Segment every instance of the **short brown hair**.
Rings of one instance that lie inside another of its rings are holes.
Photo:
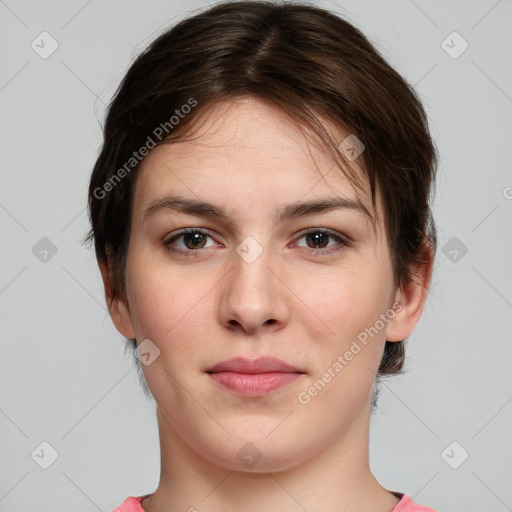
[[[97,260],[106,262],[108,247],[113,269],[113,295],[126,301],[124,277],[129,240],[135,179],[140,157],[135,151],[162,135],[156,145],[185,138],[187,126],[215,103],[248,96],[271,102],[291,117],[339,161],[341,169],[357,187],[359,180],[339,147],[340,141],[326,130],[322,121],[327,120],[343,132],[355,135],[366,146],[357,161],[363,167],[371,188],[372,204],[376,212],[376,185],[382,194],[386,229],[396,286],[402,286],[414,278],[414,273],[424,262],[426,247],[436,251],[436,232],[430,206],[438,158],[437,150],[429,133],[426,114],[415,91],[385,60],[364,35],[350,23],[337,15],[321,8],[296,2],[236,1],[217,4],[183,20],[157,37],[133,62],[109,105],[105,123],[103,145],[92,172],[88,194],[89,215],[92,227],[84,241],[94,240]],[[405,355],[403,342],[386,342],[377,377],[401,373]],[[129,339],[135,350],[137,341]]]

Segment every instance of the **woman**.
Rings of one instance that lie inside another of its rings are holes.
[[[156,402],[161,450],[161,479],[155,493],[127,498],[115,512],[317,510],[392,512],[433,511],[415,503],[408,495],[382,487],[370,470],[368,456],[370,412],[376,403],[379,378],[399,373],[404,361],[404,344],[420,318],[430,283],[437,238],[429,204],[438,159],[422,105],[410,86],[385,61],[360,31],[335,14],[312,6],[255,1],[221,3],[181,22],[158,37],[132,64],[109,107],[104,130],[104,145],[93,170],[89,190],[91,232],[112,319],[119,332],[136,348],[144,380]]]

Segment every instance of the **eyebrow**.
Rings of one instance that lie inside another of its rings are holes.
[[[366,207],[358,200],[354,200],[334,196],[310,201],[290,203],[277,209],[274,215],[274,223],[278,223],[295,218],[305,217],[309,215],[343,209],[350,209],[368,216],[373,221],[374,219]],[[151,203],[144,213],[144,220],[162,211],[170,210],[175,212],[199,216],[221,220],[229,225],[232,223],[230,218],[224,209],[211,203],[200,200],[189,199],[177,196],[166,196]]]

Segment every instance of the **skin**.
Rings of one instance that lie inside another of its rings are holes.
[[[225,512],[323,511],[328,510],[390,512],[400,499],[380,485],[369,468],[369,431],[371,391],[386,341],[399,341],[408,337],[419,320],[430,282],[432,255],[406,291],[394,288],[390,253],[382,223],[378,223],[376,233],[365,214],[346,208],[273,223],[274,210],[287,203],[336,196],[360,200],[372,212],[369,186],[357,191],[329,157],[308,143],[292,119],[268,103],[248,98],[211,108],[194,141],[158,146],[143,160],[136,183],[126,271],[127,303],[115,296],[110,311],[115,327],[126,338],[149,339],[161,352],[149,366],[142,365],[147,384],[156,401],[161,450],[161,477],[158,489],[141,503],[146,512],[192,511]],[[295,381],[262,397],[246,397],[222,388],[204,372],[211,365],[238,355],[253,359],[263,355],[274,356],[306,372]],[[307,405],[299,402],[298,395],[313,385],[361,333],[398,302],[401,309],[337,374]],[[219,220],[165,210],[144,219],[144,213],[153,201],[172,193],[213,203],[227,211],[231,225]],[[200,255],[196,257],[171,253],[164,245],[178,230],[190,227],[208,231],[199,243],[182,236],[175,240],[174,247]],[[235,251],[246,237],[252,237],[261,245],[262,254],[250,264]],[[325,228],[352,239],[346,246],[330,236],[321,240],[315,249],[315,238],[302,235],[307,228]],[[249,469],[236,455],[250,441],[263,456]],[[108,266],[100,264],[108,304],[113,296]],[[385,214],[378,194],[379,219]]]

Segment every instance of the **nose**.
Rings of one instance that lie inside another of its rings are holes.
[[[282,264],[270,248],[266,248],[254,260],[246,257],[243,251],[233,253],[231,270],[223,282],[222,295],[219,302],[221,323],[230,330],[238,329],[248,334],[256,335],[260,330],[273,331],[281,329],[288,323],[290,315],[289,308],[289,294],[288,289],[283,283],[282,275],[284,274]]]

